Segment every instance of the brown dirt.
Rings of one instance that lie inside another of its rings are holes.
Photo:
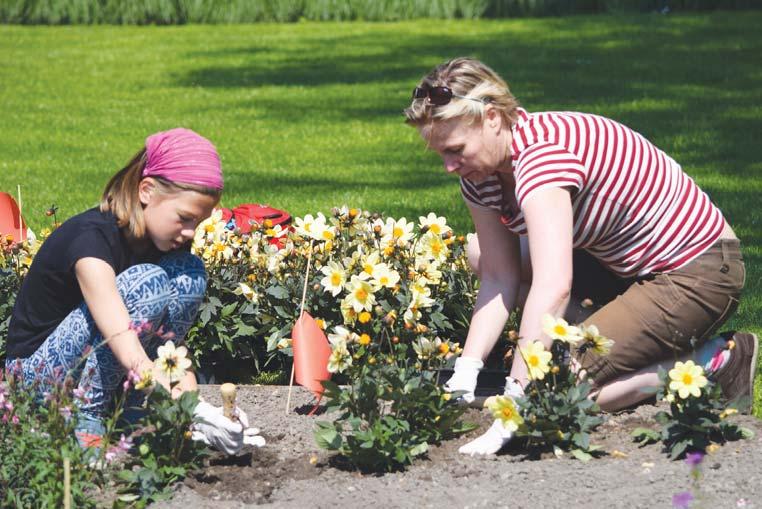
[[[635,427],[656,427],[652,417],[658,408],[646,404],[632,411],[612,415],[595,433],[593,442],[603,446],[608,455],[584,464],[566,455],[560,458],[547,453],[532,459],[516,444],[498,455],[482,458],[465,457],[457,452],[458,447],[479,434],[491,421],[485,411],[469,410],[466,419],[481,425],[479,430],[433,448],[426,459],[417,462],[406,471],[379,475],[363,475],[350,469],[332,454],[318,448],[312,436],[313,423],[331,416],[305,416],[312,398],[306,391],[295,387],[290,413],[285,412],[287,388],[278,386],[246,386],[239,388],[239,404],[247,413],[252,424],[260,428],[268,442],[263,449],[248,449],[232,459],[215,453],[206,470],[179,486],[173,499],[154,506],[165,508],[210,508],[247,507],[264,504],[274,507],[415,507],[505,507],[520,508],[569,507],[611,507],[632,508],[671,507],[672,495],[692,488],[688,465],[681,461],[670,461],[657,445],[639,447],[629,436]],[[739,423],[754,430],[757,435],[752,439],[729,443],[704,460],[698,494],[702,497],[702,507],[762,507],[762,422],[750,416],[738,416]],[[202,394],[215,404],[220,404],[217,386],[202,386]]]

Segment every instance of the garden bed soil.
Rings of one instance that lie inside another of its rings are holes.
[[[584,464],[568,455],[558,458],[549,453],[532,459],[516,446],[497,455],[473,458],[457,453],[458,447],[477,436],[491,423],[486,411],[470,408],[465,419],[480,424],[480,429],[431,449],[427,458],[418,461],[404,472],[369,475],[354,471],[332,453],[318,448],[312,434],[315,421],[329,419],[328,415],[307,416],[313,397],[302,388],[294,388],[290,411],[286,415],[285,406],[288,388],[281,386],[240,386],[237,404],[248,413],[250,422],[261,429],[268,445],[260,449],[248,448],[234,458],[215,453],[210,459],[208,468],[178,486],[173,499],[153,506],[159,508],[210,508],[217,509],[254,506],[335,508],[340,507],[499,507],[526,508],[565,507],[638,508],[671,507],[673,495],[691,489],[690,469],[683,461],[670,461],[657,444],[640,447],[629,436],[636,427],[657,427],[652,418],[658,408],[650,405],[613,415],[594,434],[593,443],[601,445],[608,455]],[[762,421],[749,416],[733,416],[736,422],[755,431],[755,438],[729,443],[704,459],[699,487],[702,508],[762,507]],[[211,403],[220,404],[218,386],[202,386],[201,392]]]

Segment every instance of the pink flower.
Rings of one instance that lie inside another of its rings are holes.
[[[149,321],[143,321],[141,322],[135,322],[130,324],[130,329],[134,331],[139,335],[146,331],[150,331],[152,327]]]
[[[17,415],[14,415],[11,420],[12,424],[17,425],[19,424],[19,419]]]
[[[68,405],[63,407],[59,408],[59,412],[61,415],[65,420],[69,420],[70,419],[72,414],[71,409]]]
[[[692,468],[696,468],[703,461],[704,455],[702,452],[692,452],[687,454],[685,460],[688,465]]]
[[[113,446],[109,448],[105,455],[105,460],[110,463],[112,462],[120,455],[128,453],[132,446],[132,437],[126,437],[122,434],[118,443]]]
[[[123,434],[121,434],[120,440],[116,446],[119,450],[126,453],[132,448],[133,444],[132,437],[127,437]]]
[[[686,491],[677,494],[672,497],[672,503],[674,508],[678,509],[685,509],[689,507],[694,498],[691,493]]]

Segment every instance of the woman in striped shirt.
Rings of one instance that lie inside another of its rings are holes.
[[[469,261],[480,278],[480,288],[464,349],[446,388],[465,391],[464,400],[472,401],[478,373],[504,328],[510,309],[522,307],[519,346],[538,339],[549,346],[551,340],[541,331],[543,314],[580,319],[580,301],[593,302],[594,313],[583,323],[596,325],[601,334],[616,341],[609,355],[599,356],[589,350],[571,361],[593,382],[598,403],[604,409],[615,410],[636,404],[648,396],[642,389],[658,385],[658,367],[672,365],[676,357],[697,358],[719,382],[727,399],[751,396],[758,342],[753,334],[734,333],[734,349],[726,348],[728,336],[709,339],[737,306],[746,276],[738,239],[718,209],[674,160],[630,128],[602,116],[569,112],[530,113],[520,107],[504,81],[486,65],[473,59],[459,58],[440,65],[421,80],[405,113],[409,124],[417,128],[429,147],[442,157],[446,171],[459,175],[462,195],[470,211],[477,234],[468,246]],[[496,453],[511,437],[498,420],[482,437],[460,448],[464,454]],[[515,355],[505,394],[520,395],[528,381],[526,365]]]

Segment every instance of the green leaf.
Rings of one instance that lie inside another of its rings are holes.
[[[428,450],[428,445],[425,441],[415,446],[410,449],[410,455],[414,457],[414,456],[418,456],[427,452]]]
[[[238,305],[238,302],[233,302],[223,307],[221,311],[221,317],[225,318],[226,317],[230,316],[235,310]]]
[[[642,446],[650,443],[654,443],[659,441],[662,435],[657,431],[646,428],[636,428],[630,435]]]
[[[279,300],[282,300],[288,298],[289,294],[287,290],[281,286],[277,285],[267,287],[266,293],[274,297]]]
[[[590,443],[589,444],[590,438],[587,433],[574,433],[572,436],[572,442],[580,449],[584,451],[588,450]]]
[[[739,427],[738,430],[739,435],[744,439],[749,439],[754,438],[755,434],[755,432],[751,429],[744,427]]]
[[[692,441],[688,439],[677,442],[673,445],[670,450],[669,456],[673,459],[677,459],[681,457],[685,453],[687,449],[692,443]]]
[[[571,450],[572,455],[576,457],[578,459],[583,462],[588,462],[592,457],[592,455],[588,453],[583,450],[574,448],[576,449]]]
[[[314,434],[315,439],[318,446],[324,449],[331,450],[338,450],[341,446],[342,438],[331,423],[321,422],[317,422]]]
[[[235,335],[239,336],[250,337],[254,335],[256,331],[254,327],[243,323],[238,326],[238,328]]]

